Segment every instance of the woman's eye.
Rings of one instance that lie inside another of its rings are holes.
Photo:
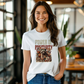
[[[42,13],[46,14],[46,12],[44,12]]]
[[[40,14],[38,11],[36,14]]]

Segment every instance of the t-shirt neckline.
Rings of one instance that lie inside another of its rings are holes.
[[[40,34],[44,34],[48,32],[49,30],[50,29],[45,30],[47,31],[41,32],[36,31],[36,28],[34,29],[36,33]]]

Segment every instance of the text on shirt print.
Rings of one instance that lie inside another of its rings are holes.
[[[48,43],[47,40],[36,40],[35,43],[36,57],[36,62],[51,62],[52,60],[51,55],[52,45],[48,45],[52,43],[48,40]]]

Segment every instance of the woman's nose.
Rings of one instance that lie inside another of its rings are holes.
[[[40,18],[43,18],[43,14],[40,14]]]

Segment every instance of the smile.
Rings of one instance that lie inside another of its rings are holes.
[[[39,19],[40,21],[44,21],[46,19]]]

